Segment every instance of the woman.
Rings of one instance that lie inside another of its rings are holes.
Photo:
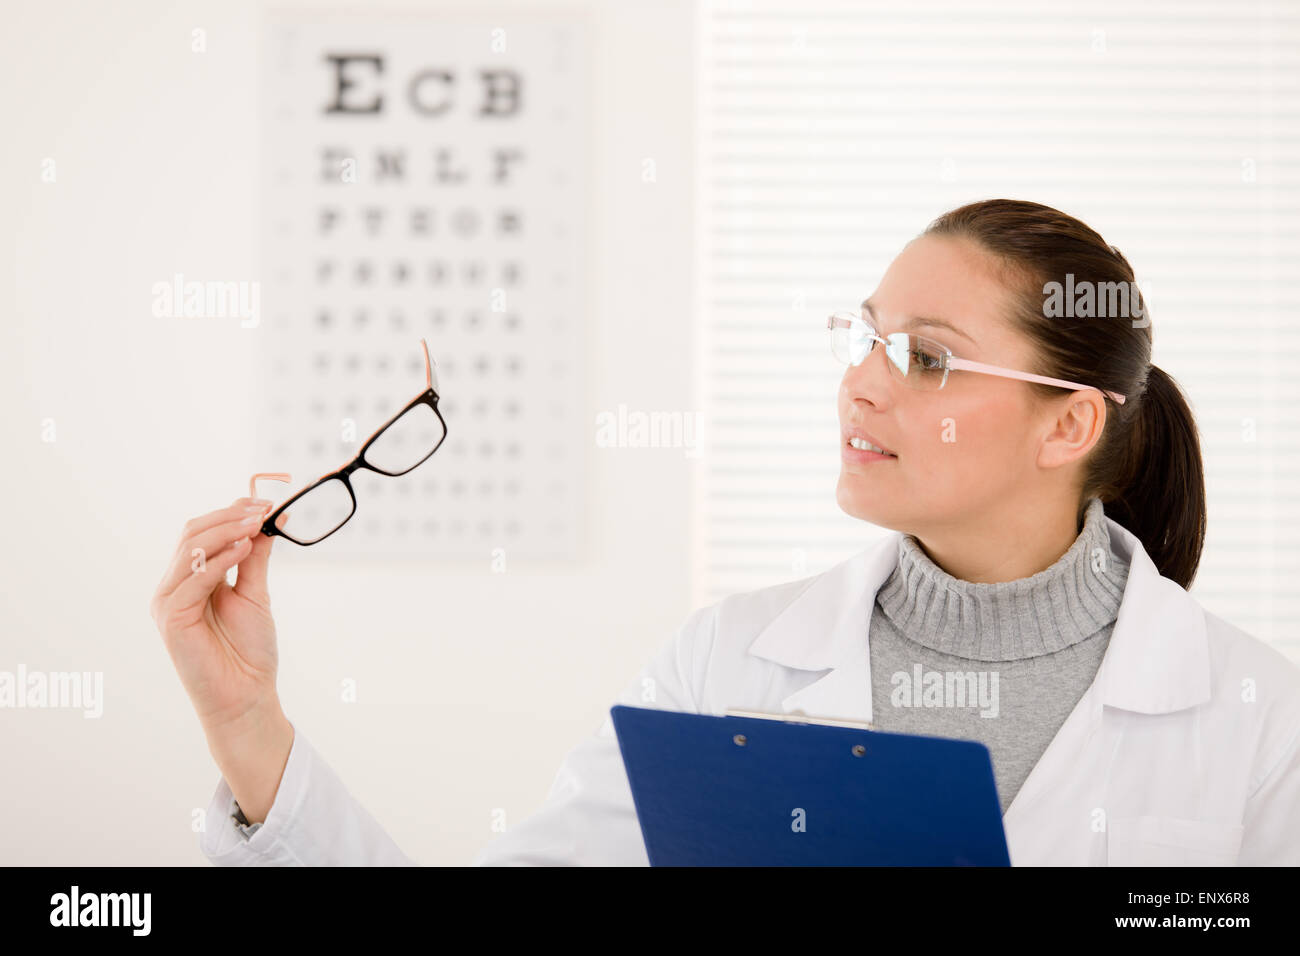
[[[991,751],[1013,864],[1300,864],[1300,671],[1276,651],[1203,610],[1186,592],[1199,562],[1207,519],[1197,428],[1176,383],[1150,363],[1151,330],[1141,299],[1111,293],[1136,288],[1128,261],[1088,226],[1054,209],[1029,202],[997,200],[966,205],[941,217],[901,252],[861,311],[831,317],[833,348],[848,364],[837,398],[842,435],[837,501],[848,514],[900,532],[821,575],[736,596],[695,612],[618,699],[624,704],[721,715],[730,709],[873,721],[877,729],[979,739]],[[275,690],[276,646],[265,581],[272,537],[247,538],[266,513],[264,505],[244,499],[189,523],[151,608],[222,773],[200,846],[218,864],[410,863],[283,714]],[[644,864],[647,858],[610,720],[567,755],[544,807],[480,852],[476,863]],[[973,678],[979,692],[963,705],[930,693],[951,673]],[[216,555],[199,574],[188,569],[194,546]],[[237,564],[239,582],[230,589],[224,573]]]

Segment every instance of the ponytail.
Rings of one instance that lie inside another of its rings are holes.
[[[1092,497],[1101,497],[1106,513],[1138,538],[1161,574],[1187,589],[1196,574],[1206,531],[1206,495],[1198,432],[1187,402],[1175,381],[1150,363],[1152,339],[1151,323],[1131,266],[1123,254],[1083,222],[1049,206],[1020,200],[995,199],[971,203],[948,212],[932,222],[923,234],[968,239],[1006,267],[1003,274],[1013,293],[1012,319],[1036,347],[1041,375],[1088,384],[1127,397],[1122,406],[1106,397],[1106,425],[1084,468],[1079,509]],[[1096,289],[1098,310],[1063,317],[1045,306],[1049,285]],[[1119,310],[1101,308],[1102,291],[1128,290]],[[1054,386],[1032,385],[1045,395],[1060,394]]]
[[[1144,392],[1138,398],[1128,432],[1108,480],[1101,478],[1097,491],[1108,515],[1135,535],[1161,574],[1187,589],[1196,575],[1206,532],[1206,494],[1198,431],[1186,399],[1176,382],[1154,364],[1148,370]]]

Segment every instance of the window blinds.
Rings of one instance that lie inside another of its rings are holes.
[[[830,355],[824,317],[867,297],[894,256],[938,214],[970,200],[999,197],[1027,199],[1058,207],[1094,227],[1130,259],[1151,310],[1157,362],[1187,391],[1202,433],[1209,499],[1209,534],[1193,594],[1210,610],[1300,660],[1300,448],[1297,301],[1300,291],[1300,98],[1300,5],[1268,2],[1039,3],[852,3],[707,0],[698,7],[698,405],[708,426],[696,489],[696,603],[820,572],[888,533],[842,514],[833,497],[839,466],[835,394],[842,371]]]

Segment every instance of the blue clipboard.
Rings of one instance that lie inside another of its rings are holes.
[[[651,866],[951,866],[1010,866],[1010,862],[989,749],[977,742],[819,724],[796,717],[721,717],[618,705],[610,711]]]

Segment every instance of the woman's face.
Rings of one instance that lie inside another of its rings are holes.
[[[951,371],[943,388],[932,392],[912,388],[889,371],[883,348],[878,345],[860,365],[847,367],[837,396],[841,431],[841,467],[836,500],[844,512],[880,526],[920,536],[958,527],[972,514],[998,514],[1044,479],[1036,462],[1047,418],[1025,382],[966,371]],[[955,356],[1018,370],[1034,369],[1031,344],[1010,324],[1011,293],[1000,283],[987,255],[970,241],[926,235],[911,242],[893,262],[869,299],[872,311],[866,318],[882,336],[901,331],[922,335],[947,347]],[[884,457],[849,446],[851,438],[862,437],[896,456]]]

